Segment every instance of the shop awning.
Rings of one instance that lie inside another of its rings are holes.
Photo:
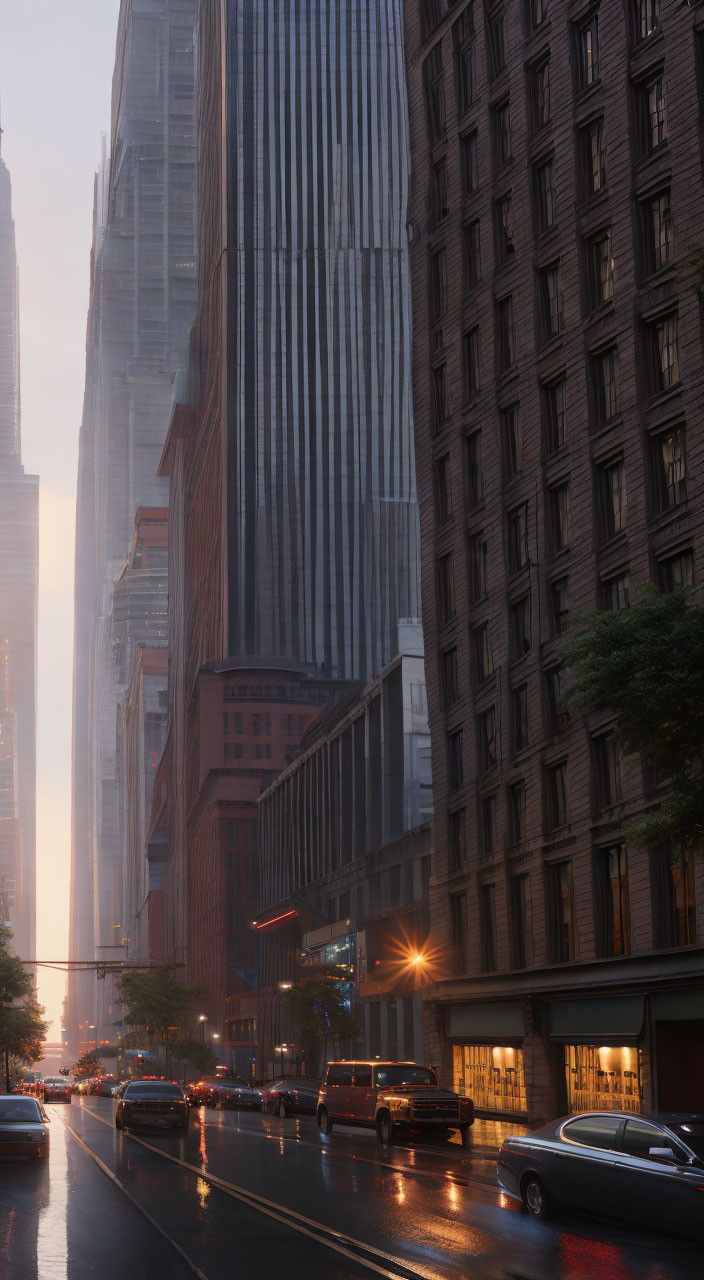
[[[454,1038],[462,1038],[469,1041],[484,1041],[499,1045],[508,1040],[523,1039],[525,1031],[522,1005],[517,1002],[487,1004],[462,1004],[449,1007],[449,1037]]]
[[[656,1021],[677,1021],[704,1020],[704,988],[688,988],[656,994],[654,1005],[654,1016]]]
[[[615,996],[600,998],[550,1002],[550,1037],[553,1042],[564,1043],[591,1043],[625,1045],[636,1043],[641,1036],[644,1014],[644,996]]]

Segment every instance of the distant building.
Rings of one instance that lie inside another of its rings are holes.
[[[36,958],[36,706],[39,477],[26,474],[21,459],[19,295],[10,174],[0,154],[0,775],[0,891],[3,913],[14,933],[14,948],[24,959]]]
[[[703,8],[686,4],[406,0],[406,40],[411,122],[412,188],[410,207],[416,451],[422,519],[424,629],[434,776],[436,865],[430,893],[431,927],[442,960],[426,1000],[430,1055],[441,1065],[443,1082],[473,1096],[478,1110],[539,1118],[592,1108],[699,1110],[704,1104],[704,864],[673,849],[627,848],[623,825],[658,804],[664,793],[648,773],[621,758],[608,713],[583,716],[563,706],[559,649],[568,613],[626,608],[648,578],[669,589],[704,576],[704,468],[701,259],[704,230],[701,131],[704,78]]]

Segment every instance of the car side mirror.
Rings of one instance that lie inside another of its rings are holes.
[[[648,1153],[651,1157],[664,1159],[675,1160],[675,1154],[671,1147],[650,1147]]]

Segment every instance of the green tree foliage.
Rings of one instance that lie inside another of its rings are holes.
[[[173,1059],[185,1067],[193,1068],[199,1076],[212,1074],[216,1064],[216,1058],[211,1048],[195,1038],[186,1036],[179,1036],[172,1042],[171,1051]]]
[[[78,1060],[72,1068],[75,1080],[80,1080],[91,1079],[101,1075],[105,1074],[104,1064],[98,1056],[92,1052],[85,1052]]]
[[[133,1027],[142,1027],[151,1035],[157,1031],[166,1038],[170,1029],[184,1029],[191,1016],[202,1003],[208,992],[203,984],[185,984],[175,977],[175,967],[166,965],[147,971],[128,971],[123,974],[120,983],[120,997],[125,1007],[124,1022]]]
[[[654,766],[659,780],[667,785],[665,800],[643,818],[626,825],[626,837],[632,845],[671,844],[675,850],[704,847],[704,606],[690,588],[663,593],[650,583],[638,602],[626,610],[591,613],[575,620],[575,637],[560,648],[561,661],[571,669],[574,681],[566,697],[584,710],[611,710],[615,716],[615,732],[625,754],[638,754],[644,766]]]
[[[47,1024],[43,1019],[44,1009],[38,1004],[32,986],[32,979],[19,958],[11,955],[8,948],[13,934],[4,926],[0,926],[0,1052],[7,1052],[23,1062],[30,1063],[38,1061],[42,1056]]]
[[[345,1042],[354,1040],[357,1034],[356,1021],[346,1008],[344,988],[337,982],[326,979],[311,979],[296,984],[284,995],[283,1006],[291,1017],[299,1038],[310,1036],[320,1043],[332,1039]]]

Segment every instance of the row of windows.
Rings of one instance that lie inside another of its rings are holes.
[[[273,717],[271,713],[259,713],[223,712],[223,730],[225,735],[250,733],[256,736],[262,734],[272,735],[273,729]],[[286,714],[279,717],[279,728],[282,736],[300,738],[310,717],[306,714],[300,715]]]
[[[653,887],[653,928],[656,947],[686,946],[696,942],[696,911],[693,855],[666,850],[655,850],[651,856],[651,883]],[[592,850],[593,907],[596,929],[596,950],[601,957],[627,955],[632,949],[628,851],[621,841],[609,846]],[[544,865],[544,899],[546,906],[546,947],[549,963],[565,963],[579,959],[573,867],[571,859]],[[512,876],[509,884],[510,966],[521,969],[541,961],[535,953],[533,899],[536,877],[527,871]],[[485,881],[478,886],[478,913],[482,971],[489,972],[498,969],[497,884]],[[453,952],[456,974],[468,972],[468,894],[463,892],[450,897]]]

